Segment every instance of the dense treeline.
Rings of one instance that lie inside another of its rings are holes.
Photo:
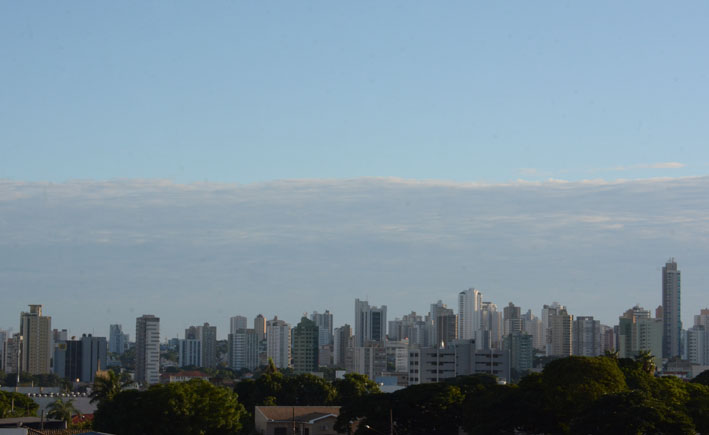
[[[674,377],[658,378],[653,376],[654,367],[642,359],[638,361],[605,356],[601,357],[571,357],[552,361],[541,373],[525,376],[518,385],[500,385],[489,375],[464,376],[433,384],[415,385],[390,394],[381,393],[377,385],[363,375],[349,374],[344,379],[330,382],[311,375],[286,376],[270,366],[257,379],[240,381],[233,391],[197,379],[189,382],[153,386],[144,391],[121,391],[118,377],[114,375],[97,381],[94,397],[100,403],[95,417],[95,429],[118,434],[253,434],[253,412],[256,405],[341,405],[341,410],[336,427],[345,434],[351,428],[358,434],[372,434],[369,426],[382,433],[388,433],[392,422],[396,434],[458,434],[458,427],[470,434],[512,433],[545,434],[581,433],[586,434],[682,434],[709,433],[709,371],[689,383]]]
[[[361,421],[356,434],[369,434],[366,424],[382,432],[389,431],[391,417],[396,434],[456,434],[458,426],[470,434],[511,434],[515,433],[544,434],[684,434],[709,433],[709,388],[705,384],[709,374],[690,384],[674,377],[655,378],[646,362],[608,357],[570,357],[550,362],[541,373],[528,375],[517,385],[498,385],[493,378],[486,375],[459,377],[442,383],[411,386],[391,394],[376,394],[342,408],[338,424],[343,430],[349,421]]]

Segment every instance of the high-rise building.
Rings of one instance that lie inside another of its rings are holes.
[[[319,346],[323,346],[332,344],[333,340],[333,316],[328,309],[323,313],[319,313],[316,311],[312,312],[310,319],[316,324],[319,329]]]
[[[299,374],[312,372],[318,370],[318,365],[319,333],[320,329],[315,322],[304,317],[301,320],[292,331],[293,337],[293,344],[292,355],[294,372]]]
[[[467,290],[461,291],[458,296],[458,338],[462,340],[469,340],[475,338],[475,334],[481,327],[482,293],[472,287]]]
[[[64,338],[56,342],[53,354],[54,361],[53,372],[59,376],[74,381],[89,382],[94,382],[96,374],[99,370],[105,370],[107,366],[107,350],[108,344],[105,337],[94,337],[90,334],[83,334],[79,340],[66,340],[66,336],[58,333],[59,339]]]
[[[458,330],[457,323],[457,317],[453,310],[448,308],[438,309],[435,320],[436,343],[443,343],[444,345],[457,339],[457,334]]]
[[[160,319],[153,315],[144,315],[136,319],[136,367],[135,378],[137,382],[149,384],[155,384],[159,382],[160,362],[160,338],[159,325]]]
[[[544,334],[544,338],[546,355],[552,355],[551,344],[550,315],[561,313],[561,310],[565,310],[565,306],[561,305],[557,302],[553,302],[550,306],[546,304],[543,306],[541,315],[542,321],[542,329]]]
[[[237,315],[238,316],[231,317],[230,320],[230,334],[234,334],[238,329],[247,329],[247,318],[243,316]]]
[[[197,327],[199,339],[201,340],[202,354],[202,367],[207,368],[216,368],[217,362],[216,360],[217,356],[217,333],[216,326],[210,326],[208,322],[203,325]]]
[[[90,333],[89,335],[83,334],[80,340],[81,344],[81,376],[80,378],[82,382],[94,382],[96,373],[100,370],[106,370],[107,364],[107,341],[105,337],[93,337]]]
[[[546,338],[541,319],[532,313],[531,308],[526,313],[522,315],[523,321],[523,328],[525,332],[533,337],[533,344],[534,348],[542,351],[546,351]]]
[[[532,336],[520,331],[514,331],[503,338],[503,349],[509,353],[511,369],[515,370],[518,378],[533,368],[533,359],[534,353]]]
[[[551,356],[571,356],[573,348],[572,346],[573,336],[573,316],[568,314],[566,309],[562,309],[555,313],[549,315],[549,344],[548,349],[551,351],[546,355]]]
[[[651,318],[648,310],[637,305],[628,310],[619,318],[618,333],[618,349],[620,358],[634,358],[641,352],[646,351],[650,352],[655,358],[656,367],[660,367],[662,360],[662,346],[663,324],[662,319]]]
[[[615,330],[614,328],[607,325],[600,325],[601,335],[601,353],[603,354],[607,352],[613,352],[617,350],[617,342]]]
[[[503,313],[498,311],[496,304],[488,301],[483,301],[481,311],[480,309],[481,328],[477,330],[475,336],[477,350],[494,348],[500,350],[503,330]]]
[[[347,348],[349,347],[352,340],[352,332],[351,327],[348,323],[340,327],[334,329],[333,364],[337,367],[344,367],[346,358]]]
[[[4,330],[0,330],[0,370],[4,370],[4,349],[5,343],[8,337],[8,332]]]
[[[662,269],[662,295],[663,329],[663,358],[670,358],[681,355],[681,332],[682,328],[681,315],[681,274],[677,267],[675,260],[671,257]]]
[[[18,366],[20,358],[21,345],[22,339],[20,333],[16,333],[7,338],[4,344],[3,351],[4,362],[2,363],[4,372],[7,374],[11,373],[16,374],[18,370]]]
[[[245,329],[239,329],[228,335],[228,364],[231,369],[236,370],[243,370],[241,369],[253,370],[259,366],[259,341],[255,329]]]
[[[203,367],[202,360],[202,344],[201,340],[195,339],[180,339],[178,343],[178,363],[180,367]]]
[[[52,355],[51,340],[51,317],[42,315],[42,305],[29,305],[30,311],[21,313],[21,320],[20,333],[22,337],[21,367],[21,371],[34,375],[41,374],[49,374],[51,371],[51,359]]]
[[[201,340],[201,332],[198,326],[191,326],[185,329],[185,334],[184,338],[187,339]]]
[[[128,343],[128,335],[123,333],[122,326],[123,325],[117,324],[110,325],[109,344],[109,350],[111,353],[122,354],[126,350]]]
[[[503,314],[504,330],[503,335],[507,335],[516,332],[522,332],[524,328],[523,327],[523,319],[521,313],[521,308],[514,305],[511,301],[507,306],[503,308]]]
[[[387,306],[383,305],[379,307],[369,305],[368,301],[362,301],[355,299],[355,337],[357,346],[362,347],[367,343],[372,341],[377,342],[384,343],[386,339],[387,313]]]
[[[290,325],[274,316],[274,319],[267,321],[267,330],[266,334],[267,348],[267,357],[272,359],[277,368],[289,368],[291,361],[291,329]]]
[[[701,365],[709,365],[709,309],[701,309],[700,314],[694,316],[694,323],[693,327],[687,330],[687,358],[691,363]]]
[[[601,335],[601,328],[600,321],[594,319],[593,316],[580,316],[575,319],[573,330],[573,354],[581,356],[597,356],[601,355],[602,342]]]
[[[256,333],[258,341],[264,341],[266,337],[266,319],[262,314],[258,314],[254,320],[254,329]]]

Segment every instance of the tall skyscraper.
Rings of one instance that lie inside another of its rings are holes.
[[[493,348],[500,349],[503,330],[503,313],[497,310],[496,304],[488,301],[483,301],[480,312],[481,326],[475,333],[476,348],[479,350]]]
[[[128,342],[128,338],[127,334],[124,334],[122,330],[122,325],[118,324],[110,324],[109,345],[109,350],[111,353],[122,354],[126,349]]]
[[[571,356],[573,348],[573,316],[568,314],[566,309],[561,309],[557,313],[549,315],[549,351],[548,356]]]
[[[581,356],[597,356],[601,355],[602,342],[601,337],[601,326],[599,320],[595,320],[593,316],[580,316],[575,319],[573,330],[573,354]]]
[[[291,329],[290,325],[274,316],[274,319],[267,321],[267,330],[266,334],[267,346],[267,357],[272,359],[277,368],[286,368],[290,366],[291,354]]]
[[[6,374],[13,373],[17,373],[20,355],[21,342],[22,342],[20,333],[16,333],[7,338],[3,346],[3,354],[4,362],[2,363],[3,369]]]
[[[228,335],[228,363],[230,368],[234,370],[240,370],[245,369],[252,370],[259,366],[259,342],[255,329],[239,329]]]
[[[477,290],[470,288],[459,293],[458,298],[459,311],[458,312],[458,338],[464,340],[475,339],[475,332],[481,329],[482,294]]]
[[[8,337],[8,332],[4,330],[0,330],[0,370],[4,370],[4,350],[5,343]]]
[[[319,333],[320,329],[315,322],[303,317],[298,325],[292,330],[293,338],[293,347],[292,352],[294,373],[306,373],[316,371],[318,367]]]
[[[387,306],[383,305],[379,307],[369,305],[368,301],[362,301],[355,299],[355,334],[356,346],[363,347],[366,343],[374,341],[384,343],[386,339],[387,313]]]
[[[521,308],[516,306],[511,302],[507,306],[503,308],[504,320],[504,331],[503,335],[507,335],[516,332],[522,332],[524,328],[523,327],[523,319],[521,313]]]
[[[254,320],[254,329],[256,333],[258,341],[263,341],[266,337],[266,319],[262,314],[258,314]]]
[[[30,312],[21,312],[21,323],[20,330],[22,347],[20,367],[22,372],[27,372],[33,375],[50,373],[52,349],[51,346],[51,317],[42,315],[42,305],[29,305]]]
[[[159,382],[160,356],[160,342],[159,321],[161,320],[153,315],[144,315],[136,319],[136,381],[149,384],[155,384]]]
[[[663,358],[670,358],[681,355],[681,332],[682,328],[681,317],[681,274],[677,267],[675,260],[671,257],[662,269],[662,283],[663,341]]]
[[[334,329],[334,341],[333,362],[336,367],[344,367],[346,358],[347,350],[351,341],[352,333],[351,328],[349,324],[346,324],[341,327]]]
[[[210,326],[208,322],[203,324],[205,325],[197,327],[202,349],[202,367],[207,368],[216,368],[217,346],[217,333],[216,326]]]
[[[687,330],[687,358],[691,363],[701,365],[709,365],[709,308],[700,309],[700,314],[694,316],[694,325]]]
[[[94,337],[90,334],[88,335],[84,334],[81,338],[82,355],[81,372],[81,380],[87,382],[94,382],[97,371],[102,370],[106,370],[107,366],[107,341],[105,337]]]
[[[310,319],[318,326],[319,330],[319,346],[322,346],[332,344],[333,340],[333,316],[328,309],[323,313],[319,313],[316,311],[312,312]]]
[[[247,329],[247,318],[243,316],[237,315],[238,316],[231,317],[230,320],[230,333],[233,334],[239,329]]]
[[[180,367],[186,367],[191,366],[198,367],[202,367],[202,344],[201,340],[195,339],[181,339],[178,343],[178,363]]]
[[[435,320],[436,339],[434,343],[446,345],[457,339],[457,317],[453,310],[448,308],[437,309],[437,314]]]

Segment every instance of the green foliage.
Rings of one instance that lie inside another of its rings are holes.
[[[709,370],[706,370],[701,373],[691,380],[691,382],[696,383],[703,384],[701,385],[709,386]]]
[[[443,383],[434,383],[411,386],[390,394],[375,393],[357,398],[348,405],[342,407],[335,428],[342,432],[346,430],[349,421],[361,420],[356,434],[372,434],[366,426],[370,426],[381,432],[388,432],[390,425],[390,417],[393,421],[396,433],[402,433],[415,435],[456,433],[460,424],[461,408],[464,398],[459,387]]]
[[[585,413],[575,420],[571,433],[598,434],[650,434],[692,434],[696,433],[692,420],[680,409],[669,405],[644,392],[636,390],[605,395],[589,406]]]
[[[0,391],[0,418],[20,417],[27,416],[36,416],[39,405],[27,396],[23,394],[11,392],[6,392]],[[14,401],[14,412],[12,409],[13,399]]]
[[[92,391],[90,395],[91,403],[99,402],[99,404],[103,402],[112,400],[127,384],[125,380],[121,380],[119,376],[112,370],[108,370],[104,376],[97,376],[95,379]]]
[[[49,405],[48,410],[47,417],[52,418],[65,421],[70,424],[72,416],[78,413],[77,409],[73,406],[73,399],[70,399],[64,402],[61,398],[57,398],[56,400]]]
[[[242,425],[242,419],[246,414],[244,408],[237,400],[237,395],[227,389],[216,387],[204,380],[195,379],[188,382],[183,382],[152,386],[146,391],[129,390],[121,392],[111,399],[100,402],[95,414],[94,425],[96,430],[114,433],[118,435],[141,434],[153,435],[164,434],[188,435],[193,434],[209,435],[238,433]]]
[[[26,372],[22,372],[20,378],[20,385],[30,385],[44,387],[59,387],[65,390],[70,389],[71,383],[67,380],[55,374],[49,374],[31,375]],[[17,381],[17,377],[16,373],[11,373],[9,374],[5,374],[0,377],[0,382],[2,385],[15,387]]]
[[[552,432],[567,433],[572,419],[583,412],[587,406],[604,395],[620,392],[628,388],[623,373],[611,358],[601,357],[583,357],[573,356],[567,358],[559,359],[552,362],[545,367],[542,374],[543,393],[540,398],[546,411],[555,414],[556,418],[555,427],[546,428]]]
[[[366,396],[380,392],[379,386],[365,375],[354,373],[349,373],[344,376],[344,378],[335,380],[332,385],[336,391],[336,398],[335,403],[342,406],[347,405],[360,398]]]

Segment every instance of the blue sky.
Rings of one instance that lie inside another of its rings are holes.
[[[498,182],[519,179],[570,179],[704,175],[709,167],[708,77],[709,7],[705,2],[592,2],[439,3],[421,2],[101,2],[3,2],[0,6],[1,89],[0,94],[0,179],[62,181],[70,179],[162,178],[180,182],[213,181],[246,183],[278,179],[377,176]]]
[[[230,315],[276,314],[294,323],[304,311],[332,309],[338,324],[350,320],[354,296],[390,305],[392,319],[414,309],[423,314],[439,298],[454,306],[456,292],[475,285],[501,307],[511,300],[538,313],[542,304],[558,300],[576,315],[595,315],[609,324],[636,302],[652,310],[659,302],[659,267],[674,255],[683,271],[683,318],[687,326],[698,307],[706,306],[709,223],[706,176],[709,172],[709,3],[701,1],[493,2],[357,2],[0,1],[0,287],[15,290],[0,307],[0,327],[11,327],[26,304],[44,302],[60,327],[106,334],[109,321],[130,325],[143,309],[163,317],[166,335],[173,336],[191,323],[226,322]],[[304,299],[328,302],[329,307],[299,303]],[[262,307],[264,293],[275,302],[271,309]]]

